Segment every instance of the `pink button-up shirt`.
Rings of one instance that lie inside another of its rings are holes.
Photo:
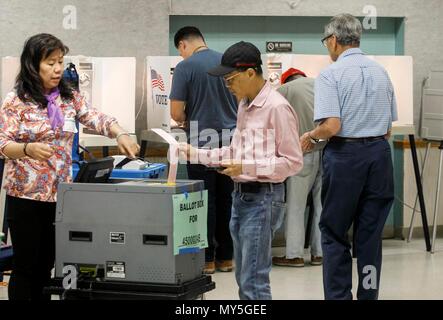
[[[12,142],[36,142],[45,143],[52,146],[55,151],[54,155],[46,161],[39,161],[26,157],[14,160],[8,160],[5,167],[5,188],[8,195],[16,197],[40,201],[55,202],[58,184],[62,182],[71,182],[72,152],[72,146],[75,133],[75,121],[79,119],[79,122],[103,135],[111,137],[110,127],[118,121],[114,118],[104,115],[94,108],[90,108],[83,97],[76,92],[73,100],[58,100],[65,119],[65,128],[58,128],[54,131],[51,127],[46,108],[41,108],[34,103],[21,101],[15,92],[10,92],[0,109],[0,155],[6,156],[3,152],[4,148]]]
[[[278,183],[284,181],[287,177],[295,175],[303,168],[303,157],[298,132],[298,117],[287,100],[270,86],[267,82],[252,102],[248,104],[247,99],[243,99],[239,104],[237,122],[237,127],[233,135],[231,146],[209,150],[199,149],[197,153],[199,163],[211,166],[219,166],[222,162],[231,160],[242,163],[243,170],[242,174],[232,178],[237,182],[249,182],[253,181]]]

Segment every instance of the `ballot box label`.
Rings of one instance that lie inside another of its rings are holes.
[[[112,278],[125,279],[126,277],[125,266],[125,262],[107,261],[106,264],[106,274],[107,278]]]
[[[126,236],[125,232],[110,232],[110,243],[113,244],[125,244],[125,240]]]
[[[207,190],[197,192],[180,194],[173,195],[173,223],[174,255],[195,252],[208,247],[207,234],[207,205],[208,195]]]

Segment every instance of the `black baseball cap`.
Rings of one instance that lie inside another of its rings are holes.
[[[242,41],[237,43],[236,43],[227,49],[224,53],[222,57],[221,64],[214,68],[209,70],[208,73],[213,76],[223,76],[237,69],[246,68],[254,68],[258,67],[262,65],[261,54],[257,47],[251,43]]]

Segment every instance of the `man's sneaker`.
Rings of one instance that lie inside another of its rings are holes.
[[[321,256],[312,256],[311,254],[311,265],[317,266],[318,265],[322,265],[322,262],[323,260]]]
[[[277,266],[281,266],[298,267],[304,267],[304,260],[305,259],[296,257],[298,258],[287,259],[286,256],[281,256],[283,257],[273,257],[272,259],[272,263]]]
[[[203,270],[203,273],[206,274],[214,274],[215,272],[215,262],[213,261],[209,261],[211,262],[205,262],[205,266]]]
[[[233,269],[233,261],[231,260],[216,260],[215,265],[216,269],[222,272],[231,272]]]

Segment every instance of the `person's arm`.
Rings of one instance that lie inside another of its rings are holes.
[[[188,161],[192,164],[201,164],[207,166],[223,166],[223,163],[228,163],[232,162],[232,142],[229,147],[225,146],[220,148],[216,148],[208,150],[204,149],[199,149],[194,147],[189,144],[185,143],[181,143],[179,146],[181,157]]]
[[[341,122],[339,118],[328,118],[320,123],[315,129],[307,133],[314,139],[319,139],[326,140],[334,136],[340,131],[341,127]]]
[[[115,118],[106,115],[93,108],[89,108],[84,98],[76,93],[75,96],[75,100],[74,104],[77,112],[77,117],[80,123],[104,136],[111,138],[116,138],[117,140],[119,151],[131,158],[135,158],[140,148],[136,142],[134,142],[127,131],[120,127],[120,126]]]
[[[391,136],[391,129],[388,130],[388,131],[384,136],[386,140],[389,140]]]
[[[326,140],[336,135],[341,129],[341,123],[340,118],[327,118],[318,125],[314,130],[306,132],[301,138],[302,149],[304,152],[309,151],[313,148],[314,145],[311,140]]]
[[[300,144],[298,130],[298,120],[296,114],[289,105],[281,105],[274,109],[272,125],[274,130],[267,130],[266,135],[273,134],[273,140],[268,136],[267,141],[275,143],[275,151],[273,155],[265,159],[250,159],[242,160],[242,163],[234,163],[231,165],[226,165],[227,169],[220,173],[233,177],[243,174],[252,177],[256,177],[258,181],[262,179],[277,180],[281,180],[298,173],[303,166],[303,156]],[[267,148],[271,147],[269,144]]]
[[[53,155],[54,151],[49,145],[37,142],[29,143],[18,143],[15,141],[20,127],[20,118],[18,114],[20,109],[15,105],[12,105],[12,101],[8,95],[0,110],[0,126],[3,130],[0,130],[0,154],[12,160],[28,157],[37,160],[46,160]]]
[[[118,123],[114,123],[110,128],[111,135],[115,138],[117,139],[118,147],[120,152],[124,154],[128,157],[134,159],[132,158],[136,158],[136,156],[139,152],[140,151],[140,147],[131,137]]]
[[[186,120],[185,106],[188,99],[188,88],[189,84],[188,75],[183,64],[184,60],[175,67],[174,74],[172,81],[170,94],[169,96],[171,108],[170,111],[171,118],[180,124],[184,123],[187,119]]]
[[[230,146],[224,146],[220,148],[208,149],[199,149],[194,147],[189,144],[185,143],[180,143],[179,148],[181,157],[187,160],[192,164],[202,164],[202,165],[215,167],[226,166],[225,163],[232,163],[234,160],[233,145],[238,142],[241,137],[241,133],[236,129],[235,130],[231,142]]]
[[[37,160],[44,161],[50,158],[54,154],[54,150],[47,144],[34,142],[35,143],[21,143],[11,142],[4,147],[2,153],[10,159],[18,159],[28,157]]]
[[[179,123],[184,123],[182,122],[186,121],[185,107],[185,103],[186,102],[182,101],[171,99],[171,115],[172,119]]]
[[[337,83],[331,70],[327,69],[317,77],[315,82],[314,105],[314,121],[320,122],[320,125],[313,130],[304,134],[301,138],[301,141],[303,152],[307,152],[313,149],[314,145],[310,140],[323,139],[328,139],[338,134],[341,130],[341,111],[338,93]]]

